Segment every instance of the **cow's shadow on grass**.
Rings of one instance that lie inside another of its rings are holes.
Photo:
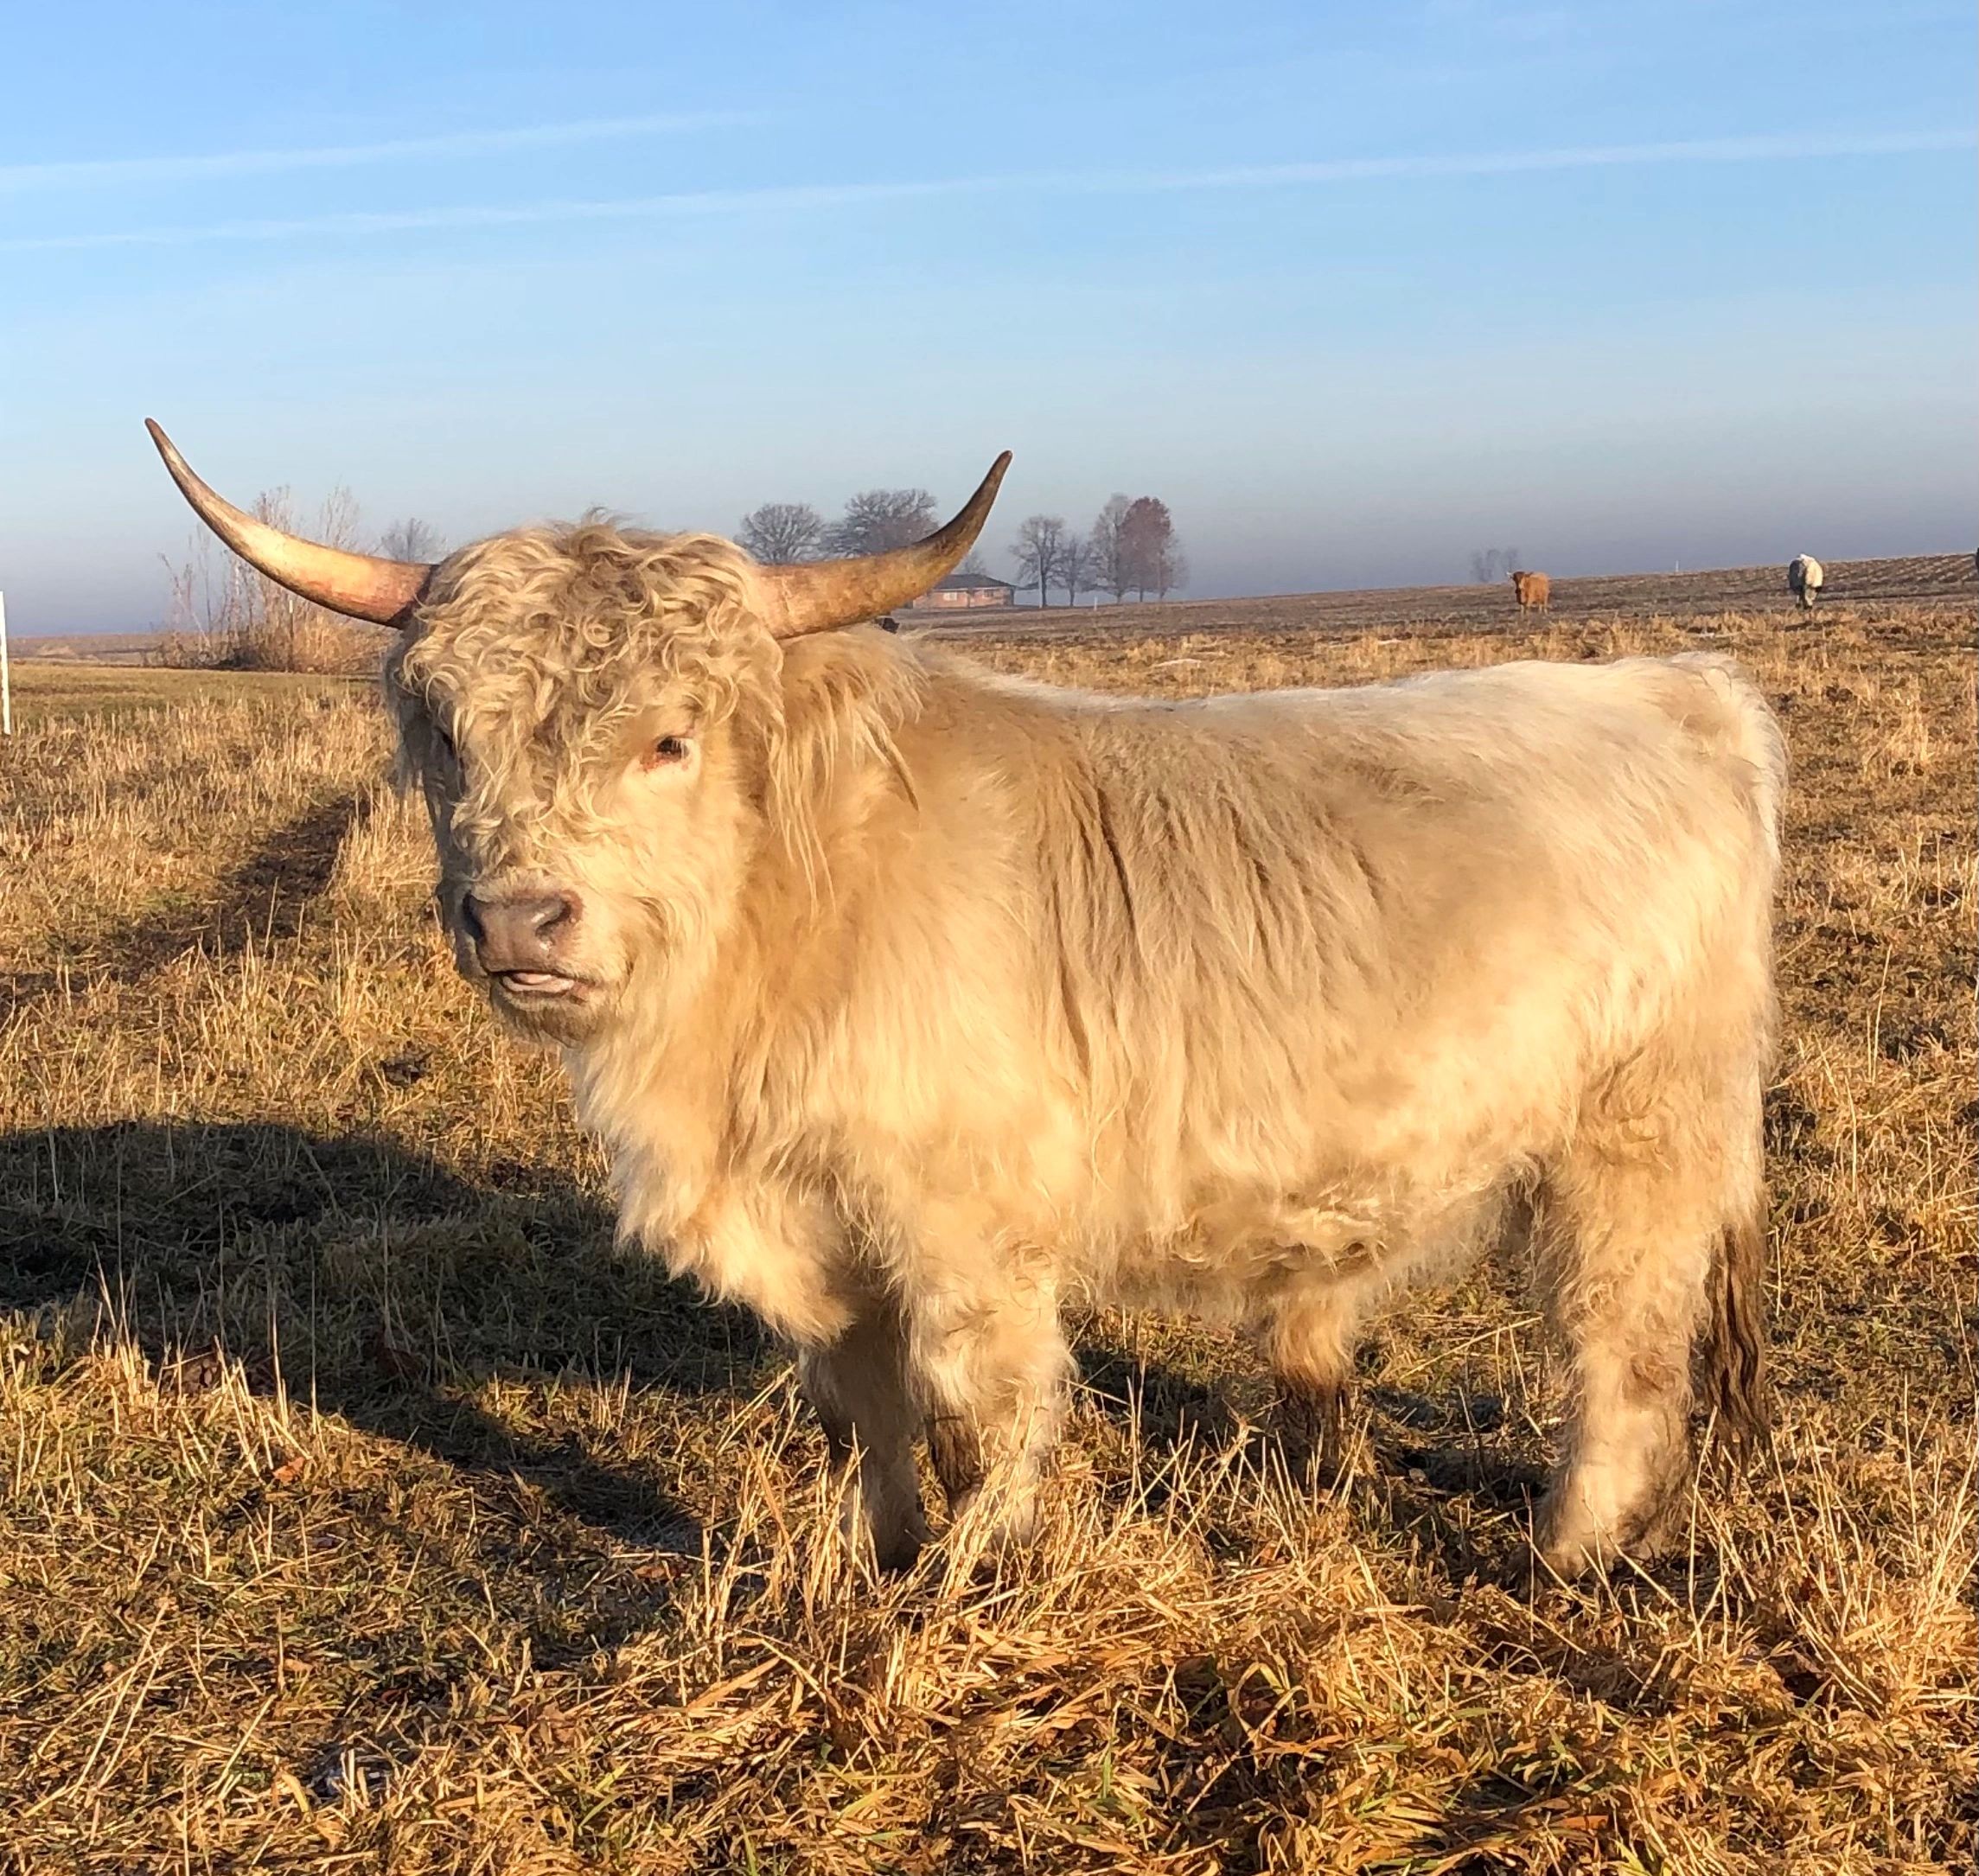
[[[699,1550],[699,1528],[648,1467],[616,1462],[606,1444],[565,1429],[535,1433],[476,1401],[507,1381],[539,1393],[568,1378],[702,1402],[759,1382],[768,1351],[750,1319],[700,1300],[650,1260],[613,1248],[610,1217],[593,1197],[549,1170],[509,1166],[477,1184],[388,1141],[322,1136],[284,1125],[137,1122],[0,1134],[0,1309],[36,1311],[101,1295],[171,1388],[209,1386],[224,1356],[239,1362],[252,1387],[272,1388],[278,1375],[290,1395],[512,1492],[517,1477],[556,1507],[616,1539],[659,1548]]]
[[[1273,1407],[1274,1388],[1255,1357],[1235,1349],[1206,1363],[1197,1350],[1152,1351],[1089,1328],[1078,1342],[1079,1385],[1086,1401],[1157,1458],[1192,1450],[1202,1458],[1236,1453],[1260,1490],[1291,1496],[1321,1495],[1348,1504],[1357,1522],[1405,1531],[1458,1582],[1481,1580],[1523,1586],[1530,1577],[1529,1536],[1533,1508],[1548,1482],[1548,1457],[1529,1429],[1511,1424],[1502,1396],[1455,1384],[1433,1394],[1383,1383],[1377,1342],[1366,1343],[1346,1416],[1346,1474],[1313,1477],[1309,1451],[1288,1437]],[[1157,1465],[1148,1496],[1159,1501],[1168,1489]]]
[[[141,983],[188,953],[198,952],[220,963],[251,949],[292,942],[303,934],[312,905],[329,889],[345,842],[370,821],[379,799],[376,790],[360,788],[320,801],[269,833],[205,895],[152,904],[106,933],[78,934],[55,942],[52,949],[70,960],[67,970],[0,971],[0,995],[15,1007],[59,996],[74,981],[105,980],[128,985]]]
[[[566,1381],[629,1388],[698,1418],[759,1388],[775,1356],[750,1317],[709,1305],[647,1259],[614,1248],[610,1216],[597,1198],[552,1168],[508,1165],[472,1181],[389,1140],[321,1135],[281,1124],[146,1121],[0,1134],[0,1309],[35,1311],[103,1295],[169,1387],[201,1387],[218,1376],[219,1352],[240,1362],[251,1385],[285,1390],[364,1431],[424,1452],[512,1501],[514,1480],[614,1541],[698,1553],[702,1533],[655,1465],[616,1456],[609,1442],[528,1411]],[[1474,1402],[1451,1407],[1376,1387],[1363,1388],[1365,1471],[1353,1495],[1369,1517],[1404,1521],[1461,1576],[1491,1567],[1477,1541],[1478,1514],[1522,1509],[1537,1476],[1465,1433],[1480,1420]],[[1155,1451],[1223,1439],[1229,1425],[1229,1375],[1178,1349],[1127,1349],[1089,1326],[1079,1343],[1084,1394],[1119,1433]],[[518,1384],[498,1413],[482,1403]]]

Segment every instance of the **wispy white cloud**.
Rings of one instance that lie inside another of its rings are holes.
[[[530,225],[700,216],[755,211],[822,210],[897,200],[1001,191],[1014,187],[1017,179],[993,177],[884,183],[795,186],[689,192],[606,200],[551,200],[518,205],[469,205],[431,209],[341,212],[304,218],[241,220],[214,223],[0,239],[0,249],[60,249],[180,245],[202,241],[277,240],[312,236],[339,237],[411,232],[484,229]]]
[[[759,114],[711,111],[571,121],[338,145],[215,153],[0,165],[0,195],[105,186],[171,184],[312,169],[341,169],[416,160],[451,158],[691,132],[763,121]]]
[[[1271,187],[1391,178],[1484,177],[1519,173],[1679,164],[1709,164],[1901,156],[1971,149],[1979,138],[1969,129],[1926,132],[1757,136],[1503,152],[1337,159],[1316,163],[1234,168],[1144,179],[1146,186],[1175,188]]]
[[[335,213],[303,218],[264,219],[0,239],[0,251],[86,249],[329,238],[763,213],[826,211],[895,201],[979,195],[1146,195],[1199,191],[1300,188],[1387,180],[1483,178],[1520,174],[1682,164],[1701,165],[1897,156],[1969,150],[1979,139],[1970,129],[1925,132],[1762,136],[1502,152],[1343,158],[1306,163],[1165,171],[1038,172],[919,181],[762,187],[597,200],[562,200],[392,211]]]

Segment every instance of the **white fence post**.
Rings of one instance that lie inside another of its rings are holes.
[[[12,732],[11,692],[3,592],[0,594],[0,735],[10,737]]]

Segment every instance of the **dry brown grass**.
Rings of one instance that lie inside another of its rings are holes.
[[[345,622],[312,608],[297,607],[296,617],[253,622],[208,632],[168,629],[156,640],[151,654],[158,666],[174,669],[347,675],[375,671],[389,637],[377,630]]]
[[[1037,1557],[999,1578],[937,1551],[910,1579],[876,1584],[847,1571],[820,1497],[820,1445],[753,1330],[612,1253],[599,1176],[548,1064],[511,1049],[450,973],[426,910],[424,836],[379,783],[385,732],[367,697],[335,688],[203,685],[146,714],[42,686],[25,733],[0,756],[0,981],[12,991],[0,1062],[0,1869],[1386,1871],[1870,1872],[1961,1867],[1972,1854],[1973,669],[1944,611],[1835,609],[1806,630],[1746,616],[1388,643],[1280,633],[1080,645],[985,641],[997,663],[1091,684],[1176,692],[1357,678],[1440,664],[1712,642],[1733,647],[1782,705],[1797,766],[1781,935],[1787,1038],[1771,1116],[1783,1433],[1754,1477],[1701,1482],[1689,1555],[1647,1576],[1535,1594],[1519,1579],[1528,1502],[1556,1400],[1510,1268],[1391,1318],[1368,1357],[1360,1484],[1341,1499],[1308,1499],[1272,1474],[1247,1436],[1259,1381],[1236,1346],[1181,1325],[1107,1316],[1085,1325],[1083,1388]]]

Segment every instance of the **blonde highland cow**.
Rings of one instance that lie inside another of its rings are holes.
[[[1662,1542],[1689,1467],[1694,1343],[1720,1431],[1762,1428],[1762,1102],[1772,1019],[1770,918],[1784,761],[1765,703],[1728,665],[1707,658],[1514,665],[1357,689],[1160,703],[1090,696],[993,676],[926,641],[863,624],[942,577],[981,529],[1005,463],[939,534],[872,559],[763,568],[725,540],[583,524],[499,534],[429,568],[339,552],[276,533],[218,500],[155,432],[179,486],[220,536],[273,578],[343,612],[404,627],[386,676],[405,767],[429,803],[458,965],[515,1032],[560,1049],[583,1120],[609,1146],[624,1235],[759,1317],[790,1347],[882,1564],[905,1562],[927,1538],[913,1456],[924,1433],[951,1507],[1022,1541],[1071,1368],[1060,1316],[1069,1299],[1108,1299],[1242,1320],[1262,1344],[1305,1451],[1326,1464],[1363,1323],[1405,1283],[1447,1269],[1512,1219],[1532,1221],[1550,1310],[1573,1356],[1574,1415],[1537,1541],[1563,1574]]]

